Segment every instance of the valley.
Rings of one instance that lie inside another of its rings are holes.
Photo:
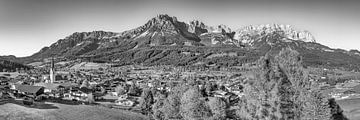
[[[334,49],[317,42],[314,36],[306,30],[299,30],[292,26],[279,24],[251,25],[235,30],[231,29],[225,25],[209,26],[202,22],[197,20],[186,22],[179,21],[176,17],[165,14],[160,14],[147,21],[144,25],[121,32],[98,31],[86,32],[76,32],[53,43],[28,57],[0,56],[0,88],[1,92],[0,118],[11,119],[18,117],[28,119],[67,119],[71,120],[82,119],[159,119],[211,119],[215,120],[230,119],[259,119],[260,117],[270,119],[298,119],[302,118],[339,120],[358,119],[358,108],[356,104],[360,96],[360,51],[353,50]],[[42,110],[44,106],[50,106],[49,110]],[[81,112],[75,115],[74,111]]]

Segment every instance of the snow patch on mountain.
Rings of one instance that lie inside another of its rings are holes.
[[[330,49],[322,48],[323,51],[330,52],[334,52],[334,50]]]
[[[148,33],[149,35],[149,31],[146,31],[134,38],[135,39],[139,39],[137,38],[145,37]]]

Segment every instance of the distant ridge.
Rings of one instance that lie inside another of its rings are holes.
[[[255,25],[246,26],[236,30],[233,30],[225,25],[209,26],[199,20],[195,20],[187,22],[181,22],[175,17],[164,14],[161,14],[149,20],[143,25],[133,29],[121,32],[108,32],[104,31],[82,32],[76,32],[63,39],[59,40],[48,47],[45,47],[38,52],[29,57],[19,58],[15,61],[26,63],[37,61],[54,56],[66,59],[73,59],[86,57],[90,57],[94,60],[109,62],[115,62],[121,64],[142,63],[146,65],[159,65],[163,64],[184,65],[191,65],[199,62],[204,63],[217,63],[227,65],[238,65],[248,63],[267,53],[276,53],[285,47],[289,47],[299,51],[304,58],[305,64],[315,66],[340,67],[348,69],[360,69],[360,56],[358,51],[348,51],[340,49],[333,49],[316,42],[315,37],[309,32],[305,30],[299,30],[290,25],[275,24]],[[208,55],[218,54],[222,57],[208,58]],[[228,56],[224,53],[236,53],[236,55]]]

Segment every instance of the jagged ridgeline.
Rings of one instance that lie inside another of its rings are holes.
[[[89,32],[77,32],[63,39],[58,40],[49,47],[45,47],[38,52],[28,57],[18,59],[19,62],[28,63],[40,60],[54,56],[70,59],[81,58],[90,58],[95,61],[113,62],[121,64],[143,63],[145,65],[159,65],[163,64],[182,65],[207,64],[214,63],[220,65],[240,65],[246,63],[253,62],[267,53],[276,54],[283,48],[289,47],[297,51],[304,57],[305,65],[335,67],[340,67],[348,69],[359,69],[360,63],[360,52],[355,50],[349,51],[338,49],[333,49],[316,42],[315,38],[310,32],[303,30],[299,30],[289,25],[271,24],[246,26],[236,30],[232,30],[225,25],[209,26],[202,22],[197,20],[186,22],[180,22],[177,18],[166,15],[158,15],[147,22],[143,25],[134,29],[118,33],[114,32],[97,31]]]

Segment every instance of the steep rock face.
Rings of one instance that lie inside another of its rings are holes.
[[[225,25],[219,25],[214,27],[205,25],[203,22],[196,20],[192,20],[194,21],[190,21],[188,29],[188,31],[197,35],[200,37],[201,41],[200,43],[206,46],[213,46],[230,45],[239,46],[239,45],[238,41],[233,41],[232,39],[235,32],[231,32],[233,31],[228,27]]]
[[[118,51],[125,51],[131,49],[135,49],[143,47],[158,46],[173,46],[177,45],[184,46],[234,46],[241,47],[250,46],[254,47],[254,44],[258,43],[262,43],[263,37],[266,37],[274,35],[279,35],[279,40],[290,41],[296,41],[315,42],[314,38],[308,31],[299,31],[288,25],[278,25],[276,24],[270,25],[248,26],[238,30],[233,31],[225,25],[209,26],[202,22],[197,20],[193,20],[188,23],[178,21],[176,17],[173,17],[166,15],[159,15],[151,19],[146,23],[140,27],[119,33],[101,31],[85,32],[77,32],[63,39],[58,40],[57,42],[48,47],[43,48],[41,51],[32,56],[43,58],[53,56],[77,56],[87,54],[96,54],[100,51],[113,49],[121,47],[121,50],[115,50]],[[270,43],[269,41],[265,41],[265,43]]]
[[[251,46],[255,41],[260,39],[257,39],[263,36],[266,36],[270,34],[276,34],[282,36],[281,41],[283,37],[284,39],[282,40],[293,41],[297,41],[312,42],[316,42],[315,38],[314,37],[310,32],[302,30],[297,30],[291,26],[289,25],[270,24],[266,24],[268,25],[248,26],[244,27],[236,31],[235,36],[234,34],[234,39],[239,41],[245,44],[247,44]]]
[[[192,20],[194,21],[190,21],[188,25],[188,31],[195,34],[199,36],[200,35],[204,33],[207,33],[211,31],[208,25],[207,27],[203,22],[196,20]]]
[[[190,21],[188,25],[189,25],[188,30],[189,32],[194,33],[197,35],[200,35],[204,33],[230,33],[232,32],[230,28],[227,26],[222,24],[217,26],[208,26],[204,23],[202,21],[196,20],[192,20],[194,21]]]
[[[315,42],[314,38],[308,31],[298,30],[291,26],[274,24],[251,26],[247,26],[234,31],[225,25],[209,26],[202,22],[197,20],[190,21],[188,24],[177,20],[177,18],[166,15],[158,15],[140,27],[119,33],[99,31],[75,33],[63,39],[60,39],[49,47],[45,47],[38,52],[31,56],[23,58],[18,61],[41,61],[42,59],[54,56],[69,58],[90,57],[95,59],[113,62],[118,62],[130,64],[134,62],[139,63],[145,62],[150,65],[158,65],[163,63],[187,65],[194,63],[207,61],[208,62],[222,62],[225,64],[231,63],[231,65],[246,62],[250,62],[262,55],[269,53],[271,54],[279,52],[282,48],[290,47],[300,52],[305,58],[306,63],[310,65],[347,66],[359,66],[360,54],[358,51],[349,51],[338,49],[333,49]],[[216,56],[226,54],[230,51],[237,52],[237,55],[230,53],[236,57],[227,57],[226,59],[210,58],[208,56],[216,53]],[[250,51],[255,53],[248,54]],[[216,51],[223,51],[218,53]]]
[[[103,43],[113,40],[117,39],[118,37],[118,33],[109,32],[101,31],[95,31],[91,32],[76,32],[69,36],[63,39],[61,39],[51,45],[52,46],[42,48],[39,52],[31,56],[37,57],[44,58],[52,56],[75,56],[80,55],[87,52],[98,49],[98,48],[103,47]]]
[[[127,40],[131,39],[135,41],[137,41],[138,45],[136,46],[149,46],[170,45],[194,45],[194,43],[199,42],[200,38],[194,33],[189,32],[187,24],[178,21],[176,17],[171,17],[167,15],[157,15],[159,16],[153,18],[150,20],[144,25],[134,29],[127,31],[122,32],[121,35],[123,39],[127,39]]]

